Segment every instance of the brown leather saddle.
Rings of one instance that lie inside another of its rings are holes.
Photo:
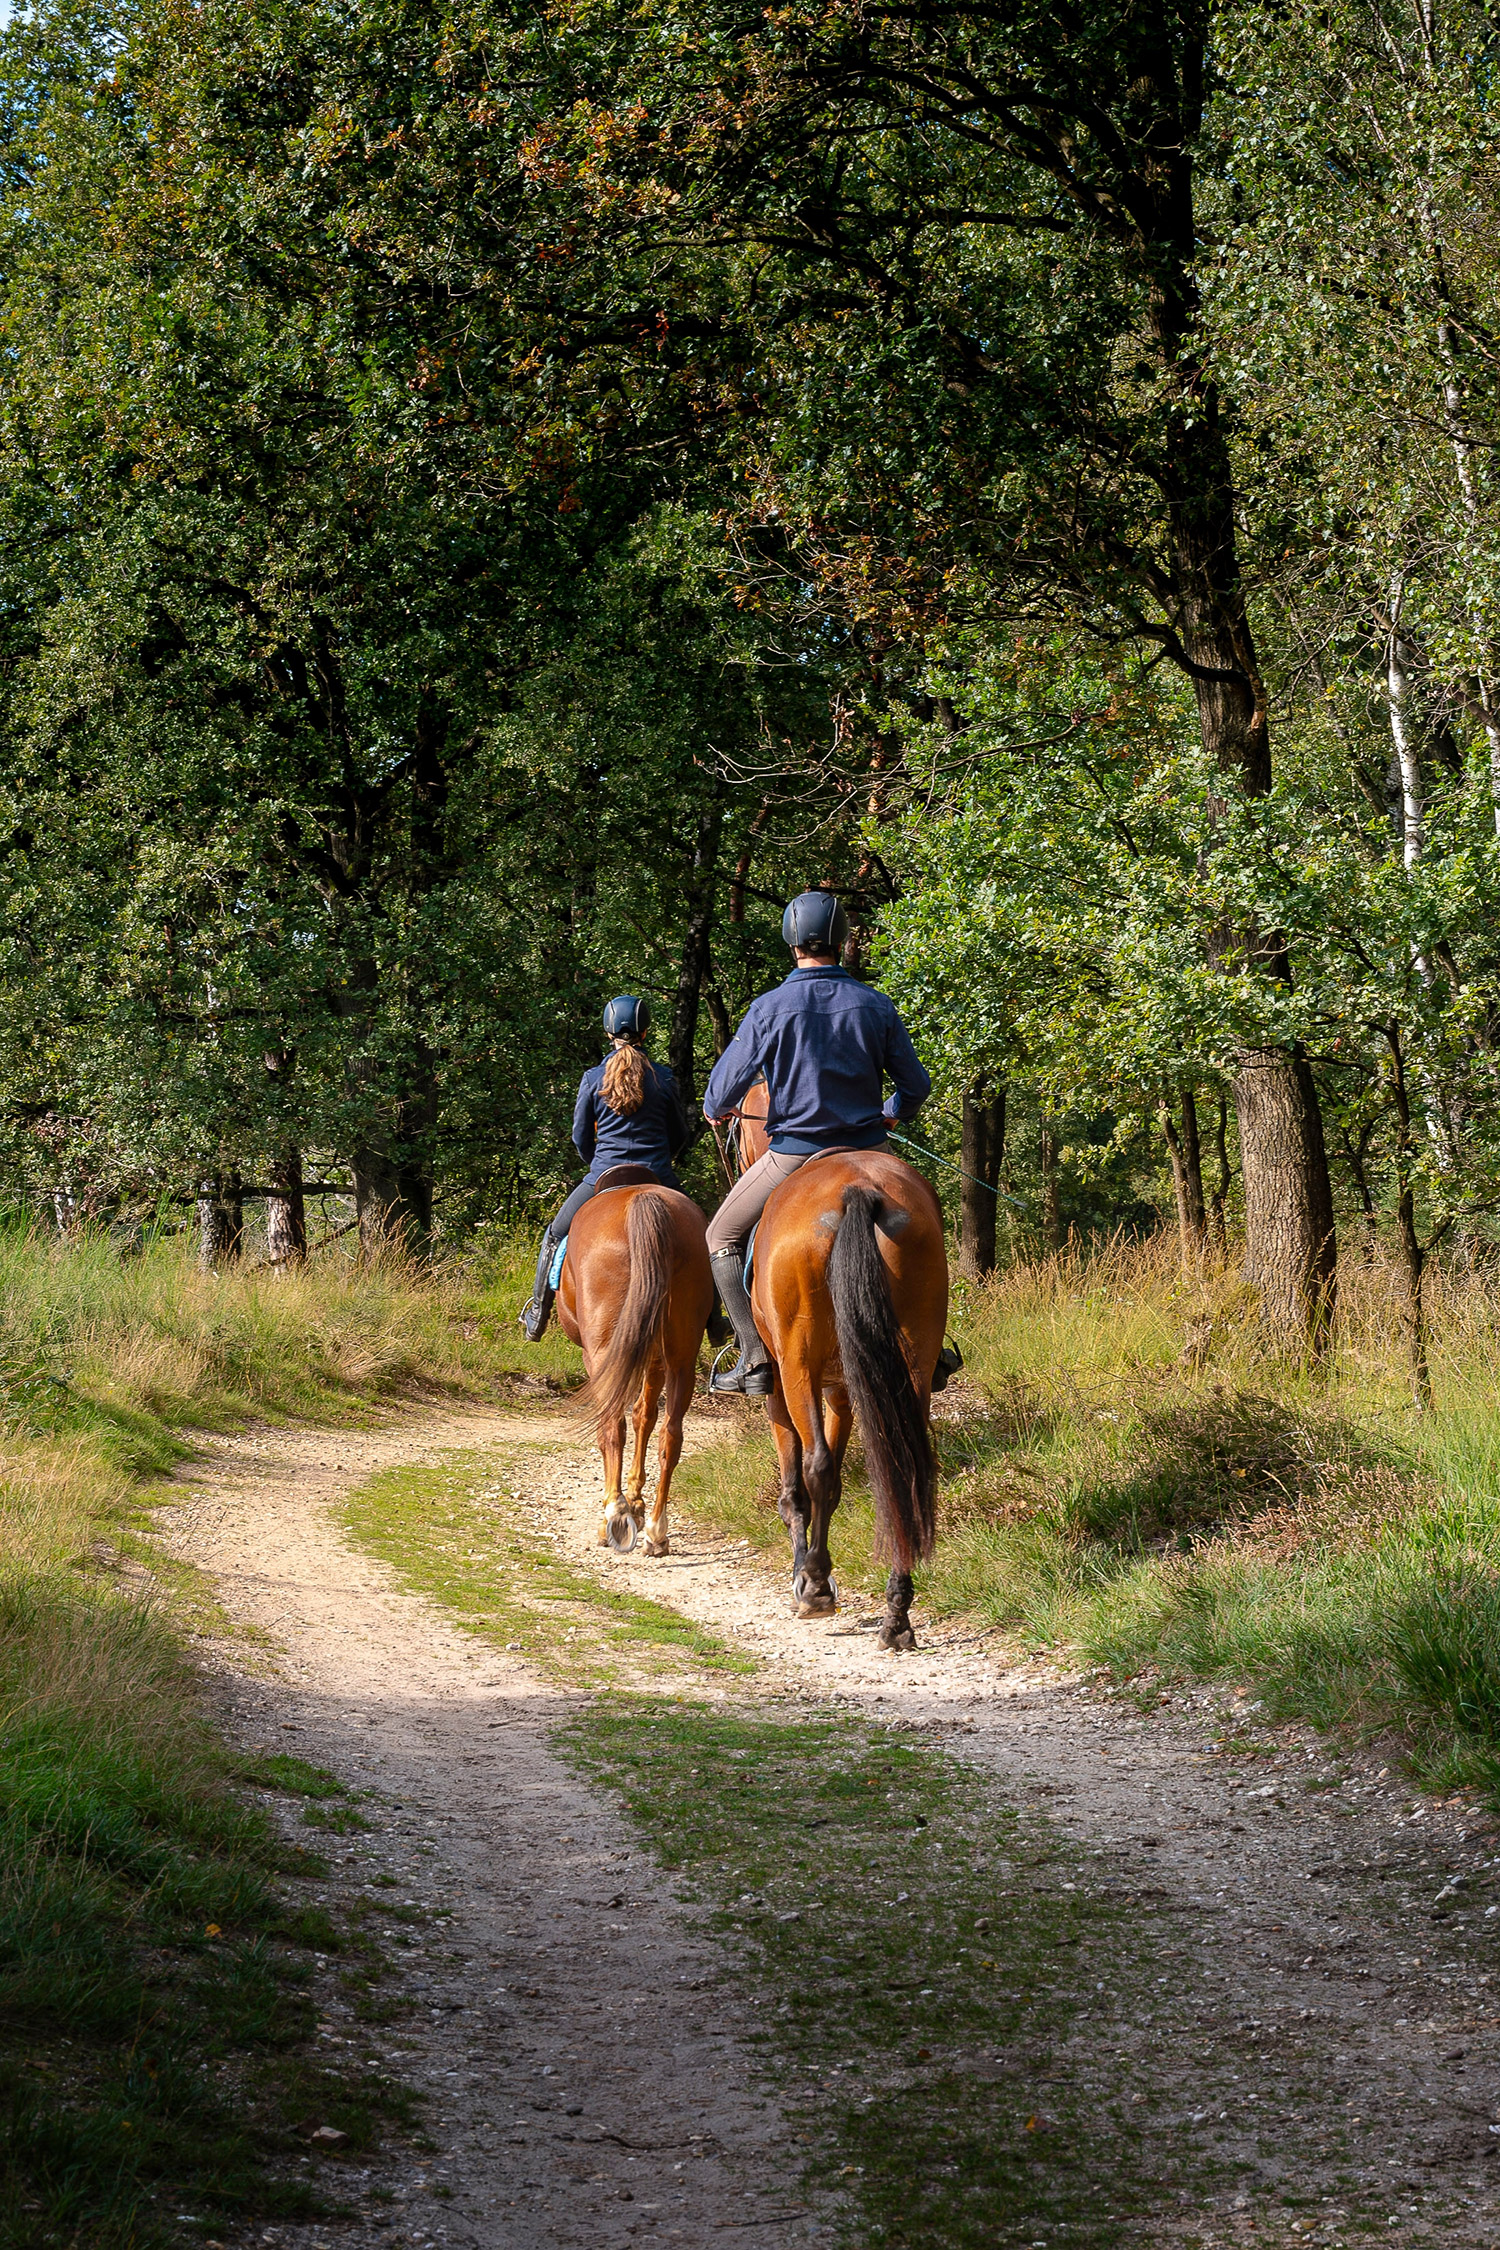
[[[656,1173],[644,1165],[635,1163],[623,1163],[611,1167],[599,1175],[595,1183],[595,1193],[601,1193],[611,1189],[644,1185],[660,1186],[664,1184]]]

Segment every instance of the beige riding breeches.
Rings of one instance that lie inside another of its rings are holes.
[[[735,1183],[707,1226],[707,1243],[711,1256],[743,1247],[772,1193],[790,1175],[811,1159],[807,1154],[765,1152]]]

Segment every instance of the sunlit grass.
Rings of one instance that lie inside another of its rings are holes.
[[[1253,1681],[1272,1709],[1328,1725],[1399,1731],[1417,1771],[1443,1786],[1500,1783],[1500,1405],[1493,1372],[1500,1353],[1500,1281],[1435,1274],[1430,1299],[1436,1410],[1415,1412],[1398,1319],[1398,1279],[1381,1266],[1346,1260],[1339,1341],[1324,1367],[1297,1366],[1265,1353],[1250,1293],[1229,1269],[1184,1276],[1174,1241],[1069,1254],[957,1289],[953,1325],[966,1355],[966,1377],[940,1405],[937,1438],[943,1469],[939,1549],[917,1585],[928,1618],[966,1617],[1020,1648],[1108,1666],[1120,1677],[1150,1672]],[[750,1427],[685,1462],[676,1491],[685,1510],[776,1559],[785,1553],[769,1437]],[[855,1457],[832,1539],[836,1571],[847,1592],[877,1591],[869,1502]]]

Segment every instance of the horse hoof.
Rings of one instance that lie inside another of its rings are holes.
[[[832,1591],[809,1592],[800,1597],[795,1604],[795,1614],[801,1621],[834,1614],[837,1610],[837,1603]]]
[[[670,1544],[669,1539],[663,1538],[659,1541],[655,1540],[648,1536],[645,1542],[645,1552],[649,1557],[658,1558],[666,1556],[670,1551]]]
[[[909,1623],[896,1627],[887,1622],[881,1626],[878,1637],[878,1647],[890,1652],[912,1652],[918,1647],[916,1636]]]
[[[629,1553],[634,1547],[637,1539],[637,1527],[631,1515],[626,1510],[607,1517],[604,1527],[604,1542],[614,1551],[621,1554]]]

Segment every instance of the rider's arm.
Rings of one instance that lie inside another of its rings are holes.
[[[731,1043],[715,1065],[705,1090],[703,1108],[706,1120],[716,1122],[733,1112],[747,1091],[763,1073],[761,1047],[752,1014],[747,1014]]]
[[[910,1036],[899,1016],[893,1011],[883,1060],[885,1073],[895,1090],[885,1103],[883,1114],[889,1122],[912,1117],[931,1093],[931,1079],[917,1056]]]
[[[573,1143],[585,1165],[592,1161],[596,1143],[594,1091],[586,1074],[580,1085],[573,1119],[572,1136]]]

